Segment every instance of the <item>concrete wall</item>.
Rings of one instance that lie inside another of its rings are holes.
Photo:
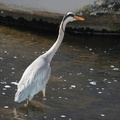
[[[0,23],[3,24],[7,24],[16,25],[25,23],[24,26],[27,23],[29,23],[36,27],[38,27],[38,23],[42,22],[41,21],[45,22],[45,23],[46,26],[40,26],[41,29],[42,27],[47,29],[48,25],[46,22],[51,24],[51,23],[56,25],[57,24],[62,20],[63,14],[67,13],[69,11],[74,12],[79,15],[84,17],[85,19],[85,21],[79,23],[79,24],[76,22],[68,25],[69,27],[76,28],[83,28],[89,32],[94,31],[101,31],[103,32],[107,30],[108,32],[111,31],[120,32],[120,6],[119,2],[115,3],[116,1],[117,0],[112,0],[115,2],[104,2],[107,0],[0,0]],[[44,23],[39,24],[42,25],[44,24]]]

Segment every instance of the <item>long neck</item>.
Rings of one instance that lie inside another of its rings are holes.
[[[61,22],[59,30],[59,34],[57,39],[55,43],[53,45],[46,53],[46,55],[49,61],[51,61],[53,57],[57,51],[61,44],[64,37],[64,33],[66,25],[66,23],[62,22]]]

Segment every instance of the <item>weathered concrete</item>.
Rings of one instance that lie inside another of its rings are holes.
[[[21,10],[10,8],[6,6],[1,4],[0,7],[0,24],[5,24],[15,26],[19,26],[37,29],[52,30],[58,30],[58,27],[61,20],[62,20],[63,14],[46,12],[44,11],[29,11]],[[81,11],[85,14],[81,15],[85,18],[85,21],[75,22],[68,24],[68,26],[70,30],[74,28],[74,33],[78,33],[77,34],[82,32],[83,33],[91,34],[108,33],[120,34],[120,15],[118,14],[111,14],[106,13],[102,14],[100,12],[100,8],[98,12],[98,10],[96,10],[96,15],[91,15],[89,9],[86,13],[83,11]],[[77,14],[80,14],[81,10],[80,13],[78,10]]]

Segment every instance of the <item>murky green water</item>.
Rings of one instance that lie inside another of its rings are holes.
[[[31,102],[35,105],[27,109],[23,106],[26,101],[20,104],[14,102],[14,95],[16,91],[16,86],[10,83],[15,81],[19,81],[23,72],[30,63],[40,55],[50,48],[55,41],[56,40],[56,36],[49,35],[45,34],[33,34],[29,32],[24,32],[6,27],[0,26],[0,120],[119,120],[120,118],[120,46],[119,37],[91,36],[78,36],[76,37],[68,35],[65,37],[64,41],[61,46],[54,58],[52,62],[52,72],[51,77],[47,86],[47,92],[46,90],[47,100],[42,102],[42,93],[37,94]]]

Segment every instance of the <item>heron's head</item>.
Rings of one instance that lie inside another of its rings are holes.
[[[64,16],[63,21],[64,21],[68,22],[66,23],[78,20],[82,20],[83,22],[84,18],[76,16],[74,13],[70,12],[68,13]]]

